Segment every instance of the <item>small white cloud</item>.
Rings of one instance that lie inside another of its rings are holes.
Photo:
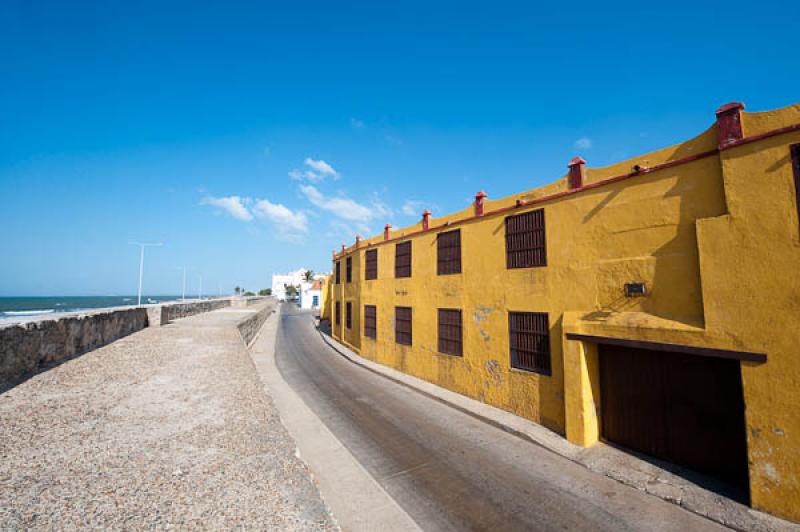
[[[315,160],[310,158],[306,158],[303,163],[310,168],[305,170],[295,169],[291,170],[288,175],[292,180],[303,181],[314,183],[318,183],[322,181],[327,177],[331,177],[335,180],[339,179],[340,175],[330,164],[323,160]]]
[[[574,144],[576,148],[581,149],[591,149],[593,145],[593,141],[587,137],[582,137],[577,139]]]
[[[271,222],[277,236],[282,239],[287,240],[297,240],[308,233],[308,221],[306,215],[301,211],[294,211],[279,203],[273,203],[266,199],[258,199],[253,208],[253,212],[258,218],[267,220]]]
[[[366,127],[365,122],[359,119],[355,118],[351,118],[350,120],[351,126],[353,129],[365,129]]]
[[[318,189],[311,185],[300,185],[300,191],[312,204],[319,208],[329,212],[338,217],[349,221],[365,223],[371,220],[379,217],[391,215],[391,210],[381,202],[378,197],[374,197],[371,205],[367,206],[348,198],[340,197],[328,197],[321,193]]]
[[[247,198],[242,198],[238,196],[218,197],[208,196],[201,201],[201,205],[208,205],[216,207],[226,212],[231,216],[236,219],[247,222],[251,221],[253,217],[246,205],[251,201]]]
[[[310,167],[319,174],[324,176],[329,175],[337,179],[339,176],[338,172],[329,164],[323,160],[316,160],[309,158],[304,159],[304,164]]]
[[[305,171],[294,169],[288,174],[291,179],[299,181],[308,181],[313,183],[317,183],[324,180],[324,176],[315,172],[311,171]]]
[[[423,202],[414,200],[406,200],[400,210],[405,214],[411,216],[421,215],[422,210]]]

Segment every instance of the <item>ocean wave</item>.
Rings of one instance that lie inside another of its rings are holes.
[[[29,316],[45,314],[53,313],[55,309],[47,309],[45,310],[37,310],[15,311],[5,311],[0,314],[4,314],[10,316]]]

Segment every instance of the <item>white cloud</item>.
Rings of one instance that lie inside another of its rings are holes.
[[[248,209],[246,205],[251,201],[247,198],[242,198],[238,196],[216,197],[208,196],[202,200],[201,204],[213,206],[226,212],[232,217],[242,221],[248,222],[252,220],[253,216]]]
[[[421,215],[422,210],[423,202],[414,200],[406,200],[400,210],[405,214],[411,216]]]
[[[355,118],[351,118],[350,120],[351,126],[355,129],[365,129],[366,127],[365,122],[359,119]]]
[[[300,191],[311,203],[319,208],[327,211],[340,218],[351,221],[365,223],[378,217],[391,215],[391,210],[382,203],[377,197],[373,197],[371,205],[367,206],[348,198],[340,197],[328,197],[321,193],[318,189],[311,185],[300,185]]]
[[[278,237],[287,240],[296,240],[308,233],[308,220],[305,214],[301,211],[294,211],[279,203],[273,203],[266,199],[261,199],[256,201],[252,211],[258,218],[267,220],[271,222]]]
[[[592,139],[586,137],[582,137],[577,139],[574,144],[576,148],[581,149],[591,149],[593,145]]]
[[[315,160],[307,157],[303,163],[310,168],[305,170],[295,169],[291,170],[288,175],[291,179],[299,181],[307,181],[313,183],[318,183],[322,181],[327,177],[331,177],[335,180],[339,179],[340,175],[330,164],[323,160]]]
[[[304,161],[304,164],[312,168],[313,170],[322,175],[329,175],[337,179],[339,176],[338,172],[329,164],[323,160],[315,160],[307,157]]]
[[[308,181],[313,183],[317,183],[324,180],[324,176],[315,172],[311,171],[302,171],[297,169],[293,169],[288,174],[291,179],[299,181]]]

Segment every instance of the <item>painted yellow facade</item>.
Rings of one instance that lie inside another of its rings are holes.
[[[767,355],[765,361],[741,361],[751,505],[780,516],[800,521],[800,353],[797,346],[800,327],[800,225],[790,146],[800,143],[800,105],[763,113],[746,113],[735,107],[719,115],[718,123],[689,141],[604,168],[585,168],[580,184],[571,183],[568,175],[551,184],[510,197],[483,200],[483,214],[477,217],[475,207],[430,220],[428,231],[419,224],[360,241],[334,255],[334,267],[340,262],[340,282],[327,282],[322,316],[331,319],[334,336],[368,358],[540,423],[580,445],[591,446],[601,437],[598,347],[592,336]],[[548,312],[552,371],[549,376],[510,368],[508,311]],[[543,208],[546,216],[547,266],[521,269],[506,269],[505,217]],[[437,312],[441,307],[463,310],[463,357],[440,354],[437,345]],[[437,275],[437,233],[455,229],[461,230],[462,274]],[[394,307],[405,306],[413,308],[413,345],[406,346],[395,343]],[[394,278],[395,244],[412,241],[412,277]],[[363,335],[363,305],[377,306],[376,340]],[[378,279],[364,279],[365,251],[378,249]],[[646,297],[624,297],[623,285],[643,281],[648,289]],[[352,303],[352,327],[346,327],[346,302]],[[335,324],[334,306],[341,304],[341,321]],[[727,139],[729,124],[720,120],[733,120],[733,137]],[[347,260],[352,261],[350,283],[347,278]]]

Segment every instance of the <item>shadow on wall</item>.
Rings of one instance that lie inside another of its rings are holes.
[[[598,237],[607,243],[607,249],[626,250],[629,242],[653,242],[653,250],[642,249],[641,256],[626,257],[624,251],[617,256],[608,256],[612,260],[598,262],[597,273],[598,304],[603,313],[616,313],[638,311],[696,327],[703,327],[704,323],[700,265],[696,229],[697,219],[717,217],[726,213],[722,180],[719,168],[713,164],[696,168],[693,175],[679,178],[674,176],[674,184],[659,198],[658,207],[648,211],[639,206],[640,215],[647,218],[638,227],[612,226]],[[652,181],[645,181],[636,184],[620,183],[613,185],[613,190],[589,192],[603,197],[583,218],[583,225],[595,220],[592,225],[602,227],[602,223],[596,220],[607,209],[644,201],[652,202],[652,198],[641,198],[634,193],[629,195],[624,194],[626,188],[649,185]],[[630,282],[646,282],[647,295],[643,297],[625,297],[624,284]],[[677,204],[678,211],[677,221],[671,217],[670,210]],[[595,319],[602,319],[601,314],[595,313]],[[632,210],[638,209],[636,205],[631,205]],[[707,175],[716,171],[719,175]]]

